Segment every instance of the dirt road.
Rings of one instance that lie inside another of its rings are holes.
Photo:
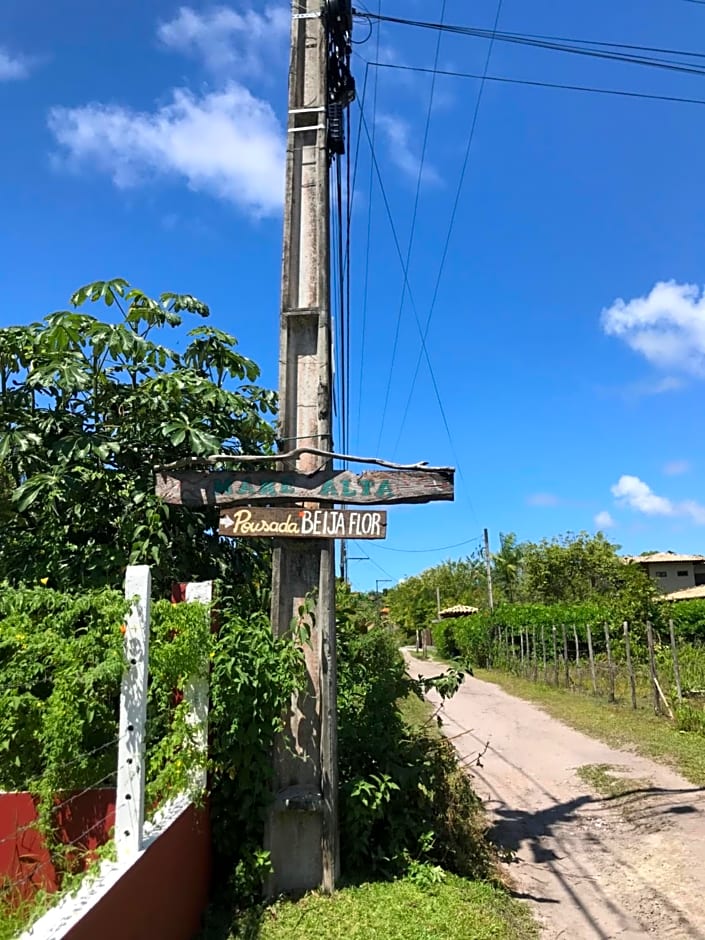
[[[443,707],[444,729],[465,759],[490,816],[492,839],[516,854],[509,868],[518,896],[529,900],[543,926],[546,940],[662,938],[668,940],[705,940],[705,793],[667,768],[633,754],[613,749],[556,721],[531,704],[508,695],[493,684],[467,677],[459,693]],[[575,772],[582,766],[610,765],[612,776],[627,778],[632,794],[604,799]],[[434,675],[442,668],[408,656],[411,675]],[[490,742],[480,768],[471,759]]]

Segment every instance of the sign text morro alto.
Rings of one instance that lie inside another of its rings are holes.
[[[196,507],[208,505],[228,507],[238,505],[289,503],[300,501],[308,501],[344,504],[374,504],[417,503],[435,500],[453,500],[454,469],[444,468],[429,470],[398,470],[368,471],[358,474],[348,470],[323,470],[308,474],[291,471],[172,471],[158,473],[156,477],[156,493],[169,503]]]

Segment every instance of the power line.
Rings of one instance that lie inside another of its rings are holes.
[[[421,549],[402,549],[379,544],[375,545],[377,549],[400,553],[431,553],[445,551],[482,541],[482,537],[477,537],[453,544],[435,548]]]
[[[705,54],[691,51],[663,49],[657,47],[639,46],[622,43],[610,43],[597,40],[584,40],[496,31],[494,35],[497,41],[600,59],[639,65],[690,74],[705,75],[705,65],[698,65],[671,59],[667,59],[646,55],[634,55],[633,52],[655,52],[665,55],[676,55],[694,59],[704,59]],[[398,17],[380,16],[379,21],[424,29],[439,30],[453,34],[485,39],[491,39],[494,31],[480,28],[406,19]],[[367,14],[370,18],[377,19],[374,14]],[[619,53],[619,49],[632,51]]]
[[[417,178],[405,267],[407,271],[411,263],[419,204],[421,184],[425,163],[436,84],[436,71],[439,61],[442,37],[442,31],[438,31],[430,91]],[[406,296],[407,280],[403,279],[401,295],[396,323],[392,352],[390,362],[376,450],[379,451],[382,439],[390,395],[392,381],[398,348],[402,317]],[[445,18],[446,0],[442,0],[440,20],[442,24]]]
[[[493,29],[488,47],[479,89],[477,95],[466,148],[453,204],[430,307],[424,328],[424,340],[426,339],[435,310],[441,283],[446,264],[451,240],[474,139],[486,79],[501,13],[503,0],[498,0]],[[394,449],[395,451],[401,439],[412,399],[421,363],[421,353],[417,360],[398,435]]]
[[[410,303],[421,340],[423,353],[425,357],[442,420],[449,442],[459,476],[463,477],[462,471],[450,429],[433,368],[431,363],[413,295],[408,280],[408,270],[405,264],[390,205],[375,152],[372,146],[372,141],[368,125],[361,105],[362,125],[370,146],[372,160],[381,192],[386,213],[390,226],[397,255],[401,264],[407,287]]]
[[[705,98],[694,98],[679,96],[663,95],[623,90],[570,84],[487,75],[483,79],[487,82],[491,82],[574,91],[605,95],[666,102],[705,105]],[[416,72],[430,72],[428,67],[398,65],[381,62],[369,62],[370,67],[395,69]],[[482,74],[449,70],[437,70],[437,74],[450,77],[474,79],[478,80],[483,78]]]
[[[368,560],[392,581],[396,582],[397,579],[392,576],[390,572],[383,567],[373,558],[369,555],[366,555],[366,560]],[[365,552],[368,550],[362,547],[358,541],[354,541],[354,543],[361,552]]]
[[[370,166],[368,192],[368,204],[367,235],[365,257],[363,297],[361,332],[361,349],[358,388],[358,402],[356,424],[358,443],[360,434],[362,393],[364,370],[367,314],[368,310],[370,257],[372,226],[372,209],[374,193],[374,166],[371,159]],[[373,123],[372,132],[371,150],[374,151],[378,94],[378,72],[374,72],[373,106],[372,119]],[[381,24],[377,23],[376,52],[375,58],[379,61]],[[362,126],[365,99],[363,95],[360,117],[359,131]],[[377,2],[377,15],[381,14],[381,0]],[[366,88],[368,70],[366,66],[364,87]]]

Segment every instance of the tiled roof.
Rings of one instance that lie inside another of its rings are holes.
[[[477,613],[479,609],[475,607],[463,605],[456,605],[440,611],[440,618],[468,615]]]
[[[705,563],[705,556],[701,555],[678,554],[671,552],[658,552],[653,554],[634,556],[624,556],[624,562],[641,564],[652,563],[686,563],[690,562],[701,563]]]
[[[698,585],[663,595],[659,600],[674,601],[697,599],[705,599],[705,585]]]

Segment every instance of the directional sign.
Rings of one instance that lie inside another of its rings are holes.
[[[220,517],[219,534],[233,537],[252,537],[352,539],[381,539],[386,537],[387,513],[379,510],[349,510],[281,508],[236,508],[229,512],[223,511]]]
[[[344,504],[373,504],[420,503],[438,500],[452,500],[454,492],[454,470],[450,468],[432,469],[368,471],[358,474],[348,470],[322,470],[309,474],[292,471],[214,471],[210,472],[174,471],[157,473],[155,492],[168,503],[193,507],[291,503],[296,501]]]

